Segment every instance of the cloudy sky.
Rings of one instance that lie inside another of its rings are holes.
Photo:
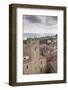
[[[57,34],[57,28],[58,30],[57,25],[57,16],[48,16],[34,15],[24,15],[23,18],[24,32],[25,33],[37,33],[41,34],[46,33],[50,33]]]

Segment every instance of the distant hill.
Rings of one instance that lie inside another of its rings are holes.
[[[24,33],[24,40],[26,40],[28,38],[39,38],[44,37],[42,38],[46,37],[50,37],[55,36],[58,34],[46,33],[41,34],[37,33]]]

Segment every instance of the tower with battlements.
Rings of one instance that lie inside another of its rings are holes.
[[[40,56],[40,49],[39,51],[40,47],[39,44],[40,46],[39,41],[39,39],[37,38],[29,38],[31,39],[27,39],[27,45],[26,49],[27,47],[26,51],[26,55],[28,55],[24,57],[26,57],[24,60],[24,68],[23,66],[24,70],[24,74],[39,74],[45,72],[46,60],[47,59],[42,56]],[[27,54],[27,52],[28,52],[28,53]]]

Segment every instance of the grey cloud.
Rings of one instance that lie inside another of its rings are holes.
[[[53,25],[57,24],[57,16],[46,16],[46,25]]]
[[[40,23],[41,21],[41,20],[38,16],[34,15],[24,15],[24,19],[27,20],[32,23]]]
[[[57,16],[47,16],[35,15],[24,15],[24,20],[26,20],[31,23],[40,23],[45,25],[46,26],[53,25],[57,24]]]

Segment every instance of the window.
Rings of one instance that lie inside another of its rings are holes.
[[[26,59],[25,56],[24,59]]]
[[[28,65],[27,64],[26,69],[28,69]]]

